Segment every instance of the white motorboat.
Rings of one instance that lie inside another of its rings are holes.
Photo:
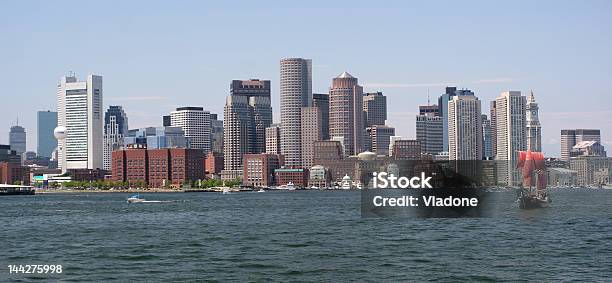
[[[296,188],[292,182],[287,183],[289,184],[279,186],[275,189],[282,190],[296,190]]]
[[[261,188],[256,192],[261,193],[266,191],[262,188]]]
[[[145,199],[141,198],[140,198],[139,194],[134,195],[130,196],[127,200],[128,203],[136,203],[145,202]]]

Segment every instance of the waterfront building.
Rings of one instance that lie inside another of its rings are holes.
[[[321,113],[322,119],[321,128],[323,137],[321,138],[324,140],[329,140],[329,94],[313,93],[313,106],[318,108]]]
[[[243,184],[247,186],[260,187],[268,187],[274,185],[274,171],[284,165],[282,155],[263,153],[259,154],[245,154],[243,158],[244,163],[243,168],[243,177],[242,175]]]
[[[57,126],[58,117],[58,113],[54,111],[37,111],[37,156],[43,157],[50,158],[53,152],[57,147],[57,141],[53,134],[54,130]]]
[[[382,92],[375,92],[371,93],[363,93],[363,107],[364,117],[366,122],[365,127],[370,127],[374,125],[385,125],[387,117],[387,105],[386,96],[383,95]]]
[[[577,144],[583,141],[594,141],[601,142],[601,137],[599,129],[562,129],[561,132],[561,160],[565,161],[569,161],[570,157],[570,153],[573,147]]]
[[[280,124],[272,124],[270,127],[266,128],[266,153],[277,154],[281,154],[280,132],[281,128]]]
[[[25,185],[29,185],[29,172],[27,167],[23,166],[19,163],[5,162],[0,161],[0,184],[5,184],[12,185],[18,183]]]
[[[429,106],[419,106],[419,115],[416,116],[416,138],[421,144],[423,153],[431,154],[433,155],[443,151],[443,131],[444,127],[443,125],[444,119],[439,115],[439,107],[436,105]]]
[[[301,139],[301,108],[311,106],[312,104],[312,60],[299,58],[288,58],[280,60],[280,98],[281,132],[281,152],[285,159],[285,164],[289,166],[302,166]]]
[[[577,185],[578,181],[578,172],[574,170],[566,169],[568,168],[550,167],[546,167],[547,185],[554,187],[569,186],[573,186]]]
[[[271,93],[269,80],[233,80],[230,86],[230,94],[227,98],[224,110],[224,170],[242,174],[243,155],[249,153],[261,153],[265,151],[265,129],[270,126],[272,122]]]
[[[496,140],[497,144],[496,148],[495,159],[501,161],[498,165],[502,166],[498,172],[498,183],[511,186],[520,184],[520,172],[514,169],[518,158],[518,152],[527,150],[526,115],[526,97],[521,95],[521,91],[508,91],[502,93],[500,97],[496,98]]]
[[[344,72],[337,77],[333,79],[330,91],[330,137],[343,137],[345,154],[347,156],[354,155],[363,151],[365,134],[364,133],[363,104],[363,88],[358,85],[358,79],[346,72]]]
[[[309,175],[308,186],[311,187],[323,188],[327,188],[331,186],[331,179],[329,174],[325,167],[321,165],[316,165],[312,167],[311,167],[309,171]]]
[[[486,114],[482,114],[482,134],[483,140],[482,144],[483,148],[483,155],[482,153],[483,160],[493,160],[493,153],[492,138],[493,134],[492,131],[491,120],[489,120]]]
[[[395,128],[393,127],[382,125],[373,125],[370,127],[366,128],[368,139],[368,149],[378,155],[389,155],[389,148],[390,140],[391,136],[395,136]]]
[[[538,103],[535,100],[534,96],[533,91],[531,91],[526,106],[526,117],[527,145],[527,149],[536,152],[542,152],[542,139],[541,126],[538,115],[539,109]]]
[[[189,148],[189,139],[185,138],[185,133],[181,127],[147,127],[144,128],[128,130],[126,135],[123,137],[124,147],[132,145],[137,145],[144,146],[149,149],[176,148]]]
[[[612,157],[584,156],[580,156],[578,157],[570,158],[569,165],[570,163],[570,169],[577,172],[577,184],[580,186],[597,186],[612,183]]]
[[[209,152],[205,160],[205,173],[208,175],[212,175],[212,177],[214,177],[220,174],[223,169],[224,163],[223,159],[224,159],[223,155],[215,152],[213,151],[214,152]]]
[[[208,153],[211,149],[211,129],[210,112],[205,110],[201,107],[180,107],[170,113],[171,119],[171,127],[179,127],[183,130],[185,137],[189,139],[189,148],[202,150],[204,154]]]
[[[275,181],[277,186],[282,186],[291,183],[296,187],[300,188],[304,188],[308,186],[308,182],[309,174],[308,169],[304,168],[293,168],[287,167],[289,168],[280,168],[274,170],[275,176]]]
[[[111,170],[111,155],[112,151],[119,149],[124,146],[124,137],[128,131],[128,119],[126,114],[121,106],[110,106],[105,114],[104,121],[104,138],[103,161],[103,170]]]
[[[17,125],[10,127],[9,138],[9,144],[12,150],[16,151],[17,154],[20,155],[26,152],[26,133],[25,128],[22,127],[18,125]]]
[[[204,178],[204,156],[202,150],[196,149],[175,148],[165,149],[147,149],[143,146],[136,146],[112,152],[112,180],[120,182],[127,182],[132,186],[145,185],[151,187],[160,187],[172,185],[179,186],[185,182],[193,182]]]
[[[447,112],[449,143],[449,160],[482,160],[482,140],[482,126],[481,105],[480,100],[473,95],[460,95],[452,97],[448,104]]]
[[[65,131],[60,137],[66,137],[58,140],[58,165],[64,173],[69,169],[98,169],[103,168],[103,82],[102,76],[94,75],[88,75],[86,81],[77,81],[76,77],[71,75],[62,77],[58,85],[58,91],[57,95],[58,101],[58,128]]]

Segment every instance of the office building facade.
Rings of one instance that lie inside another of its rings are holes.
[[[312,104],[312,62],[310,59],[294,58],[287,58],[280,61],[280,98],[281,132],[281,151],[285,159],[285,164],[289,166],[302,166],[301,139],[301,108],[311,106]]]
[[[101,169],[103,165],[103,80],[102,76],[94,75],[89,75],[85,81],[77,81],[76,76],[68,76],[61,78],[58,87],[58,91],[57,95],[58,99],[58,127],[64,127],[66,131],[66,135],[65,139],[58,140],[58,165],[64,173],[69,169]]]
[[[57,141],[53,134],[55,128],[57,127],[58,113],[54,111],[37,111],[37,155],[41,157],[51,158],[53,152],[57,147]]]
[[[344,142],[345,155],[348,156],[357,154],[363,151],[364,145],[365,131],[363,113],[363,88],[358,85],[358,79],[346,72],[344,72],[337,77],[333,79],[330,91],[330,137],[342,138]]]

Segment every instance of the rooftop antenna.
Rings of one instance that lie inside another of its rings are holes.
[[[430,98],[429,87],[427,90],[427,105],[430,106]]]
[[[17,113],[16,126],[19,126],[19,117]]]

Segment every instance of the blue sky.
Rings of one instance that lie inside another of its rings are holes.
[[[73,71],[82,79],[89,73],[104,75],[105,108],[109,105],[123,105],[129,117],[130,128],[161,125],[161,117],[177,106],[196,105],[221,114],[231,79],[259,78],[272,80],[275,121],[279,119],[279,59],[285,57],[303,57],[313,59],[313,91],[326,93],[333,77],[346,70],[358,78],[367,91],[382,91],[388,96],[389,124],[396,127],[399,135],[414,138],[414,119],[419,104],[426,104],[428,91],[433,101],[449,85],[472,89],[483,102],[483,112],[488,113],[489,102],[505,90],[534,91],[540,105],[544,150],[549,155],[558,155],[559,129],[564,128],[601,128],[605,145],[612,149],[612,115],[610,96],[612,92],[612,1],[262,1],[1,1],[0,6],[0,77],[2,104],[0,128],[0,143],[8,143],[8,130],[17,117],[28,133],[28,150],[36,149],[36,111],[56,108],[56,86],[60,77]]]

